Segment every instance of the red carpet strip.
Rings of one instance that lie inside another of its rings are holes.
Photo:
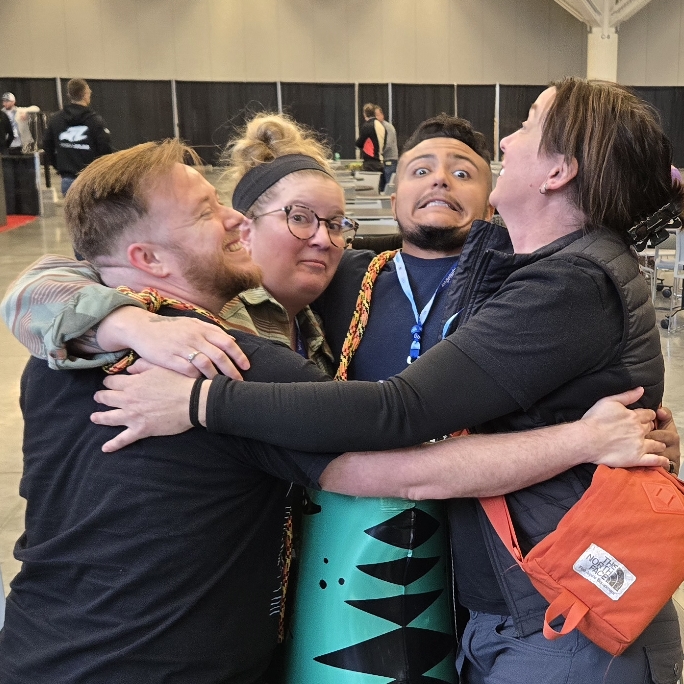
[[[7,224],[3,226],[0,226],[0,233],[9,231],[19,227],[23,226],[32,222],[37,218],[36,216],[18,215],[7,215]]]

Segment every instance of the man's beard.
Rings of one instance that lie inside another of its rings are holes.
[[[443,227],[424,225],[415,225],[408,231],[399,223],[399,230],[404,241],[426,251],[443,252],[450,252],[461,249],[465,243],[469,232],[469,228],[461,227]]]
[[[242,264],[235,268],[226,263],[224,259],[224,251],[216,253],[209,259],[192,254],[185,253],[183,257],[184,264],[183,275],[187,282],[200,292],[208,294],[214,297],[220,296],[226,303],[243,291],[259,286],[261,282],[261,270],[254,262]]]

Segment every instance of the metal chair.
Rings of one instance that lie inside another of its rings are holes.
[[[664,285],[663,280],[659,273],[661,263],[666,262],[673,261],[675,256],[676,236],[676,231],[672,230],[668,239],[655,247],[648,247],[638,253],[641,271],[649,280],[651,288],[651,298],[655,307],[656,302],[656,293],[666,289]]]
[[[658,271],[672,271],[673,283],[672,288],[663,287],[662,293],[665,297],[669,296],[670,304],[669,312],[661,322],[661,326],[669,332],[675,332],[677,328],[677,314],[682,311],[682,297],[684,281],[684,228],[677,228],[676,233],[675,253],[671,258],[659,255],[654,260],[654,284],[657,277]]]

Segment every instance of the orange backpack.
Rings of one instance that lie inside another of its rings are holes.
[[[523,558],[504,496],[481,498],[480,502],[498,535],[538,591],[550,604],[545,615],[543,634],[547,639],[555,639],[577,628],[590,640],[613,655],[619,655],[634,642],[669,600],[684,579],[684,482],[660,468],[612,469],[601,464],[595,472],[591,485],[580,499],[562,519],[555,530],[540,542]],[[560,633],[549,624],[562,615],[566,618]]]

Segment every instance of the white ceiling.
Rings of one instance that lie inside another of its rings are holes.
[[[585,23],[590,27],[596,27],[605,30],[616,27],[631,17],[650,2],[650,0],[555,0],[558,4],[579,20]]]

